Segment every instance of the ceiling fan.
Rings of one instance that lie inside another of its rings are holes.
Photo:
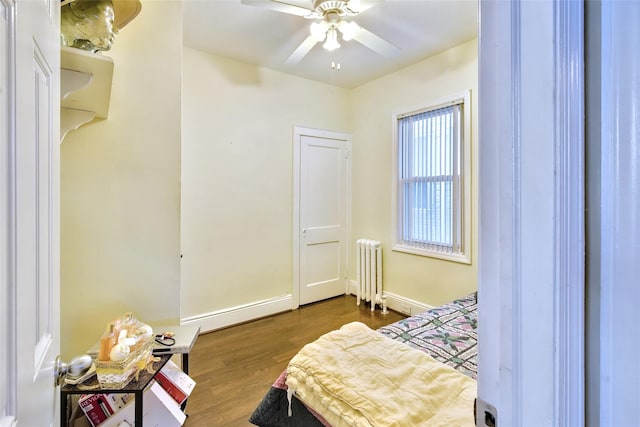
[[[295,50],[286,60],[287,65],[298,63],[318,43],[324,42],[323,47],[330,51],[340,48],[339,37],[344,41],[355,40],[370,49],[384,56],[391,56],[399,50],[396,46],[360,26],[356,22],[347,20],[351,17],[355,16],[374,5],[370,3],[365,5],[361,0],[310,0],[298,1],[296,5],[293,0],[286,1],[278,0],[241,0],[242,4],[266,8],[276,11],[300,16],[313,21],[310,26],[310,34]]]

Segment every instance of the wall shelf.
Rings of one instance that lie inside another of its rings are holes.
[[[94,53],[75,48],[61,46],[61,141],[67,133],[96,118],[108,118],[114,64],[112,59],[99,53]]]

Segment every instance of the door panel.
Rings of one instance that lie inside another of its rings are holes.
[[[34,368],[39,371],[46,359],[46,354],[52,340],[51,298],[53,282],[51,275],[50,255],[51,251],[51,187],[50,170],[52,145],[57,143],[50,138],[52,113],[53,106],[50,98],[54,95],[51,82],[52,72],[41,51],[36,49],[34,59],[34,135],[32,152],[23,153],[27,157],[21,165],[30,170],[23,175],[34,180],[23,187],[26,197],[33,193],[33,207],[29,201],[25,201],[29,206],[21,205],[27,212],[17,220],[27,222],[23,225],[34,230],[33,242],[34,247],[27,250],[35,254],[35,258],[28,258],[28,262],[32,264],[27,267],[35,288],[33,298],[35,343]]]
[[[347,203],[348,163],[347,159],[348,139],[341,134],[308,131],[298,135],[300,172],[299,195],[300,216],[299,221],[299,286],[300,304],[305,304],[343,294],[346,288],[347,264]]]
[[[302,137],[303,157],[303,169],[307,187],[302,195],[307,204],[307,221],[309,225],[318,224],[325,224],[340,225],[342,221],[341,210],[343,204],[341,199],[343,182],[342,159],[344,155],[344,146],[341,142],[306,136]]]
[[[340,246],[339,242],[334,241],[320,244],[315,244],[307,245],[307,259],[312,261],[305,266],[306,270],[306,283],[316,284],[325,283],[331,281],[340,280]]]

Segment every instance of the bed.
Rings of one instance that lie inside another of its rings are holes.
[[[473,404],[477,371],[477,294],[473,293],[443,305],[372,331],[364,325],[355,322],[323,336],[303,348],[290,362],[288,367],[272,385],[250,418],[252,424],[262,427],[336,427],[344,425],[368,426],[417,425],[473,425]],[[416,423],[415,419],[430,420]]]

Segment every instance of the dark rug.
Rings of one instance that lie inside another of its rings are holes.
[[[291,404],[292,415],[288,417],[288,408],[289,404],[286,390],[274,387],[271,387],[248,421],[260,427],[325,427],[294,395]]]

